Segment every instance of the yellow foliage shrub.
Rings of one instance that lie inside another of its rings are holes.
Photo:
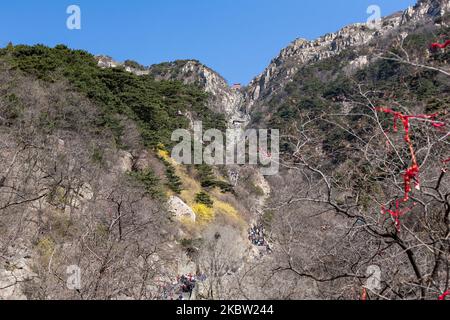
[[[169,161],[170,157],[169,152],[165,150],[158,149],[158,156],[163,159]]]
[[[158,144],[158,147],[157,145],[156,150],[158,157],[166,161],[169,161],[170,163],[171,157],[169,152],[163,144]]]
[[[211,222],[214,218],[214,210],[203,204],[196,204],[192,208],[197,217],[197,221],[201,223],[206,223]]]

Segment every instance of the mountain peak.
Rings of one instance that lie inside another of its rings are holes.
[[[436,18],[442,16],[449,11],[450,7],[450,0],[419,0],[415,6],[410,7],[405,11],[403,15],[402,22],[403,23],[411,21],[415,21],[426,18]]]
[[[364,23],[357,23],[346,26],[336,32],[327,34],[311,41],[301,38],[295,40],[280,52],[279,56],[271,61],[270,65],[258,76],[253,80],[248,87],[247,96],[248,104],[247,108],[251,108],[257,99],[262,99],[277,90],[281,86],[285,85],[298,70],[303,65],[320,61],[327,58],[334,56],[351,47],[361,46],[370,42],[374,39],[382,37],[403,25],[410,23],[423,22],[441,17],[450,10],[450,0],[419,0],[417,4],[407,9],[403,12],[395,13],[383,18],[380,28],[372,28]]]

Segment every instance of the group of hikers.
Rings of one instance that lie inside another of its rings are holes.
[[[228,173],[230,182],[235,188],[237,186],[239,179],[239,172],[231,170],[230,169]]]
[[[196,286],[197,281],[201,279],[196,278],[198,277],[197,276],[190,274],[186,275],[182,275],[181,277],[177,277],[177,280],[180,285],[181,291],[183,293],[187,293],[191,295],[194,290]]]
[[[249,229],[249,239],[252,243],[253,245],[258,246],[263,246],[265,245],[264,230],[264,226],[260,225],[259,226],[255,226]]]
[[[267,252],[271,252],[271,249],[268,243],[265,238],[265,227],[261,224],[260,224],[249,229],[249,239],[253,245],[257,246],[258,247],[265,247],[267,251]]]
[[[193,293],[198,283],[203,282],[208,278],[203,274],[199,274],[195,275],[190,273],[176,277],[176,283],[170,284],[162,287],[162,296],[164,300],[187,300],[191,299]],[[267,253],[271,253],[272,251],[268,243],[265,238],[265,227],[261,224],[249,228],[249,239],[252,244],[260,248],[265,248]]]

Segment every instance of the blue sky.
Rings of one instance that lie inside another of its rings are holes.
[[[41,43],[51,46],[62,43],[72,48],[84,49],[94,54],[107,54],[118,60],[132,59],[146,65],[179,59],[197,59],[220,73],[231,83],[247,83],[264,69],[280,50],[298,37],[314,39],[326,33],[335,31],[348,24],[356,22],[365,22],[369,16],[366,11],[369,5],[375,4],[380,6],[383,16],[406,8],[416,2],[415,0],[130,0],[126,1],[120,0],[16,0],[0,2],[0,46],[5,46],[10,40],[15,44],[32,44]],[[82,15],[82,30],[70,30],[66,29],[67,7],[73,4],[80,6]]]

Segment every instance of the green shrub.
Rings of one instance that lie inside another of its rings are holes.
[[[174,192],[178,194],[180,194],[183,189],[182,188],[182,184],[181,179],[177,176],[174,168],[170,165],[171,166],[166,166],[166,176],[168,180],[167,186]]]
[[[160,160],[165,165],[166,169],[167,186],[174,192],[179,195],[183,189],[183,187],[182,189],[183,184],[180,178],[177,175],[174,166],[160,153],[157,155]],[[166,153],[168,151],[162,150],[161,149],[162,153]]]
[[[44,81],[54,82],[66,80],[78,91],[94,102],[101,112],[97,125],[110,129],[115,134],[119,147],[122,134],[122,129],[119,119],[124,115],[136,120],[139,125],[146,146],[155,146],[161,142],[169,147],[173,144],[170,138],[172,133],[175,129],[188,128],[189,122],[185,117],[178,117],[178,111],[190,110],[195,118],[203,121],[205,128],[225,128],[225,118],[216,114],[208,109],[206,103],[208,96],[199,87],[188,85],[174,81],[155,81],[151,76],[137,76],[120,68],[114,69],[103,69],[98,67],[95,57],[85,51],[77,50],[72,50],[63,45],[59,45],[54,48],[50,48],[42,45],[30,46],[21,45],[0,50],[0,58],[9,62],[16,68]],[[45,128],[52,129],[55,124],[51,123],[44,123]],[[127,65],[138,67],[135,63],[128,60]]]
[[[145,67],[137,62],[132,60],[127,60],[124,62],[124,66],[127,67],[128,67],[139,70],[145,70]]]
[[[218,188],[222,191],[221,192],[225,193],[229,192],[231,193],[235,192],[233,187],[230,183],[223,181],[218,180],[215,176],[211,167],[207,165],[203,164],[204,165],[200,165],[196,166],[199,177],[200,182],[202,187],[205,188]]]
[[[209,194],[208,194],[204,192],[200,192],[202,193],[198,193],[195,198],[196,203],[203,204],[211,208],[213,207],[214,203]]]

